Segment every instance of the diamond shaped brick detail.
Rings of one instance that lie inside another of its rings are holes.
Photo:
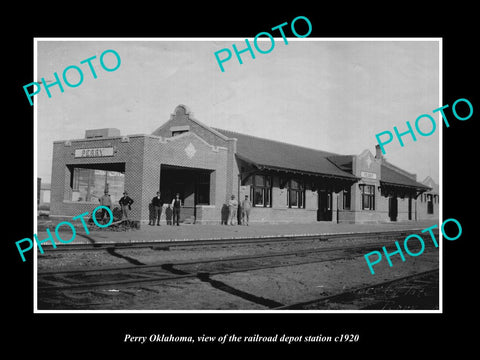
[[[368,168],[370,168],[371,162],[372,164],[372,158],[371,160],[370,156],[368,156],[366,161],[367,163]]]
[[[185,148],[185,152],[190,159],[195,155],[196,151],[196,150],[192,143],[188,143],[190,144]]]

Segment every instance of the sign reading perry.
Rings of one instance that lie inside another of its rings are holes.
[[[369,172],[363,171],[361,171],[361,177],[364,178],[376,179],[377,177],[376,173]]]
[[[107,157],[112,156],[114,155],[114,151],[113,147],[105,147],[101,148],[92,148],[80,149],[76,149],[74,155],[75,158],[94,157]]]

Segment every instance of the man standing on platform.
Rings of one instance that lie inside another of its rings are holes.
[[[101,206],[104,206],[111,210],[112,205],[111,200],[109,193],[107,189],[105,189],[104,192],[104,194],[99,200]],[[101,211],[101,219],[100,221],[104,222],[105,217],[107,212],[108,211],[102,208]]]
[[[120,207],[121,205],[123,219],[125,219],[129,224],[129,220],[128,216],[129,212],[131,209],[131,205],[132,205],[134,201],[128,195],[127,191],[124,191],[123,195],[124,195],[119,201]]]
[[[238,202],[235,198],[235,195],[231,195],[231,199],[230,199],[228,204],[229,206],[229,221],[230,225],[234,225],[233,222],[234,219],[237,220],[237,214]]]
[[[162,213],[163,201],[161,198],[161,193],[157,191],[157,196],[156,196],[152,199],[153,211],[153,217],[152,224],[150,225],[155,225],[155,219],[157,222],[157,226],[160,226],[160,218]]]
[[[249,217],[250,211],[252,206],[250,200],[248,199],[248,195],[245,195],[245,199],[243,200],[241,205],[242,215],[242,224],[248,226],[249,224]]]
[[[173,209],[173,224],[174,226],[176,221],[176,225],[179,226],[179,219],[180,215],[181,201],[179,197],[179,194],[177,193],[171,204]]]

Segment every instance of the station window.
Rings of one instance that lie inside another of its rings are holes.
[[[303,184],[300,180],[290,179],[287,184],[288,188],[287,195],[287,204],[289,208],[305,208],[305,189]]]
[[[172,131],[172,137],[177,136],[186,132],[188,132],[188,130],[180,130],[178,131]]]
[[[376,186],[372,185],[361,184],[360,187],[361,191],[362,203],[362,210],[375,210],[375,187]]]
[[[112,203],[118,202],[123,195],[124,187],[124,173],[115,171],[111,171],[96,169],[73,167],[72,172],[71,188],[72,190],[71,201],[98,204],[101,197],[104,193],[106,188],[109,192]]]
[[[271,177],[269,176],[254,174],[256,175],[252,175],[252,182],[250,198],[253,199],[253,207],[271,207],[272,205],[271,199],[272,189],[272,184]]]
[[[343,189],[343,209],[346,210],[350,210],[351,206],[351,193],[349,189],[345,189],[344,191]]]

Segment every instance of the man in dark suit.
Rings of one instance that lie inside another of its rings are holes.
[[[152,199],[153,211],[153,217],[151,225],[155,225],[155,219],[157,222],[157,226],[160,226],[160,218],[162,213],[163,201],[161,198],[161,193],[157,191],[157,195]]]
[[[176,222],[177,227],[178,225],[179,227],[179,222],[181,205],[181,201],[178,193],[177,193],[171,204],[173,209],[173,224],[174,226]]]

